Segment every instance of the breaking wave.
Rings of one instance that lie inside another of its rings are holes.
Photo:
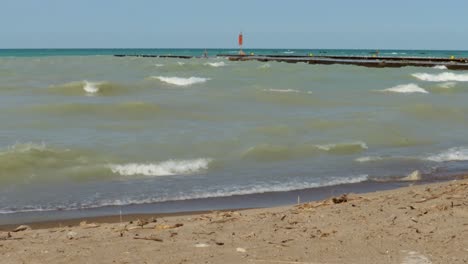
[[[110,168],[113,173],[123,176],[143,175],[144,176],[159,176],[182,175],[192,174],[208,169],[209,164],[212,162],[212,159],[202,158],[201,159],[187,160],[170,160],[159,163],[150,163],[146,164],[132,163],[122,165],[116,164],[111,164]]]
[[[361,141],[358,141],[354,142],[348,142],[336,144],[330,144],[318,145],[316,146],[318,149],[332,153],[339,154],[348,154],[360,152],[364,150],[368,149],[368,147],[366,143]]]
[[[428,160],[437,162],[458,161],[467,161],[468,159],[468,150],[467,148],[459,147],[455,147],[434,155],[432,155],[426,158]]]
[[[57,85],[53,85],[48,88],[48,92],[56,93],[64,95],[112,95],[124,90],[124,87],[120,86],[120,85],[104,81],[100,82],[93,82],[85,80],[84,81],[72,82]]]
[[[454,87],[456,86],[456,82],[444,82],[446,83],[442,83],[438,86],[445,89],[455,88]]]
[[[437,65],[433,67],[434,69],[443,70],[447,70],[448,69],[447,66],[443,65]]]
[[[289,89],[263,89],[263,91],[268,92],[286,93],[292,93],[290,92],[296,93],[300,93],[300,91],[299,90]]]
[[[429,92],[415,84],[403,84],[405,85],[400,85],[390,88],[389,88],[382,90],[379,91],[383,92],[402,93],[427,93]]]
[[[411,75],[416,78],[424,81],[435,82],[448,82],[452,81],[461,82],[468,82],[468,74],[457,74],[449,72],[446,72],[438,74],[420,73],[416,73]]]
[[[154,76],[150,78],[161,80],[159,81],[178,86],[189,86],[195,84],[201,83],[205,83],[206,81],[210,80],[210,78],[192,77],[187,78],[177,77],[170,77],[158,76]]]
[[[226,63],[222,61],[220,62],[214,62],[206,63],[205,65],[213,67],[221,67],[226,66]]]

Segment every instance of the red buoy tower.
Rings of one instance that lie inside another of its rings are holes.
[[[240,48],[239,55],[245,55],[245,54],[242,49],[243,43],[243,36],[242,32],[241,32],[238,37],[238,43]]]

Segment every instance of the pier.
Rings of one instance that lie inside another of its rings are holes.
[[[219,54],[215,57],[224,57],[231,61],[253,61],[268,62],[272,61],[276,62],[295,63],[301,63],[323,65],[331,65],[335,64],[348,65],[353,65],[377,68],[397,68],[410,66],[419,67],[427,67],[444,66],[451,70],[468,70],[468,58],[442,58],[420,57],[395,57],[373,56],[314,56],[292,55],[243,55]],[[115,57],[134,57],[157,58],[174,58],[181,59],[204,58],[201,56],[167,55],[134,55],[116,54]]]

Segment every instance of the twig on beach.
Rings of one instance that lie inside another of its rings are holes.
[[[153,236],[145,237],[140,237],[136,236],[132,238],[135,238],[133,239],[148,240],[160,242],[163,242],[163,239]]]

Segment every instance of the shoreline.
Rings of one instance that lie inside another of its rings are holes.
[[[94,263],[98,258],[101,263],[292,263],[425,263],[466,263],[468,259],[468,245],[466,239],[468,232],[468,178],[463,179],[409,186],[396,189],[368,193],[333,196],[323,200],[286,206],[238,211],[219,211],[135,219],[121,223],[103,223],[83,222],[76,226],[58,226],[32,230],[27,228],[17,232],[0,232],[0,254],[4,263],[90,263]]]
[[[120,206],[112,206],[66,211],[24,212],[0,215],[0,231],[8,231],[19,225],[26,225],[36,228],[47,228],[59,226],[76,226],[83,220],[101,223],[117,223],[139,218],[162,217],[193,215],[217,211],[260,209],[273,208],[283,206],[290,206],[299,203],[312,202],[347,193],[364,194],[398,189],[414,185],[422,185],[434,183],[440,183],[467,178],[466,174],[447,175],[442,178],[426,179],[418,181],[407,181],[389,180],[384,182],[368,180],[363,182],[343,184],[279,192],[270,192],[222,197],[215,197],[144,204],[139,204]]]

